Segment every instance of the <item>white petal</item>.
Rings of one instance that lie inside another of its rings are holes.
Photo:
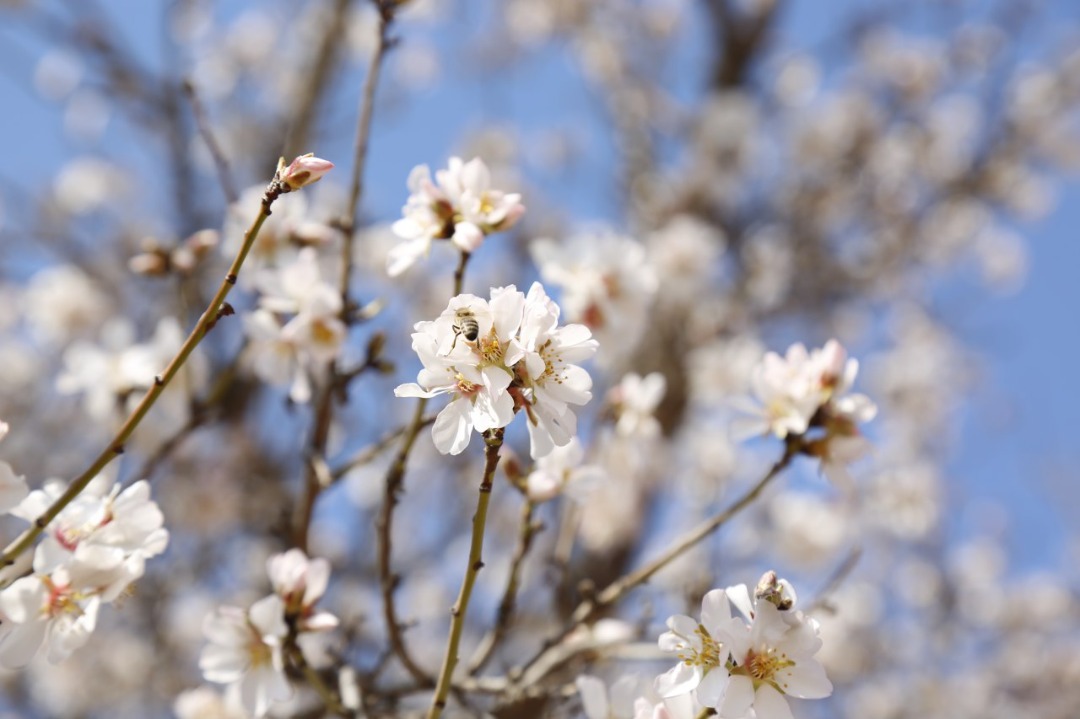
[[[655,689],[662,698],[668,698],[688,693],[694,690],[700,684],[702,677],[701,670],[696,667],[692,667],[680,661],[676,666],[656,678]]]
[[[736,719],[740,719],[745,716],[753,704],[755,696],[753,684],[748,677],[736,675],[731,677],[726,690],[720,703],[716,708],[721,717]],[[771,719],[771,717],[762,716],[761,719]]]
[[[701,705],[707,707],[717,707],[724,696],[731,679],[730,675],[724,667],[715,667],[706,673],[696,690],[696,698]]]
[[[761,719],[794,719],[791,709],[782,694],[768,684],[764,684],[757,690],[754,702],[755,714]]]
[[[826,675],[824,667],[814,659],[802,661],[782,671],[777,678],[778,685],[789,695],[802,698],[813,699],[823,698],[831,695],[833,690],[832,684]]]
[[[462,397],[448,404],[439,414],[432,427],[432,435],[433,441],[438,451],[443,454],[459,454],[468,446],[473,428],[472,424],[472,403]]]

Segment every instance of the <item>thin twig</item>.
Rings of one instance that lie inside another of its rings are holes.
[[[451,625],[444,658],[432,704],[427,715],[428,719],[438,719],[446,705],[446,699],[451,687],[451,678],[458,659],[458,649],[473,586],[480,570],[483,566],[482,555],[484,532],[495,472],[500,457],[499,452],[503,442],[503,429],[499,428],[485,432],[485,466],[480,486],[476,512],[473,517],[470,549],[467,567],[458,597],[451,609]]]
[[[155,377],[154,382],[107,446],[82,474],[75,478],[60,497],[5,549],[0,559],[0,567],[8,566],[24,551],[28,549],[54,518],[84,490],[87,485],[116,457],[124,452],[124,445],[162,393],[165,388],[220,317],[219,313],[229,292],[236,283],[238,274],[265,220],[271,213],[270,206],[286,189],[276,175],[264,194],[259,213],[246,233],[242,245],[229,270],[205,311],[177,353],[160,376]]]
[[[814,601],[803,611],[810,613],[827,607],[829,598],[857,566],[862,554],[861,547],[854,547],[849,552],[829,577],[818,592]]]
[[[402,445],[389,468],[385,477],[383,501],[376,521],[378,569],[384,616],[390,647],[412,677],[423,686],[432,686],[432,679],[409,655],[396,614],[394,594],[400,580],[391,567],[392,534],[394,512],[402,489],[408,458],[422,425],[427,399],[422,397],[417,403],[413,418],[408,427]]]
[[[385,434],[373,443],[361,449],[331,472],[333,479],[337,482],[351,471],[372,461],[381,453],[387,449],[393,442],[404,434],[410,429],[410,425],[405,425]],[[430,424],[435,420],[434,414],[421,418],[420,429]]]
[[[308,663],[294,637],[290,637],[287,649],[293,664],[301,673],[307,682],[322,700],[327,711],[339,716],[354,717],[356,713],[344,707],[336,691],[327,685],[315,669]]]
[[[685,534],[659,556],[642,567],[612,582],[596,594],[585,599],[577,606],[570,620],[558,635],[547,640],[541,650],[520,667],[512,671],[512,675],[520,678],[519,685],[524,686],[537,680],[551,671],[555,665],[544,661],[549,653],[577,628],[595,619],[606,609],[620,600],[631,590],[644,583],[664,567],[709,536],[754,502],[764,490],[790,463],[803,447],[802,437],[789,436],[785,444],[784,453],[755,485],[726,509]],[[542,671],[529,671],[535,665],[541,665]]]
[[[381,13],[379,38],[365,82],[360,105],[350,189],[346,212],[340,223],[342,242],[341,271],[338,288],[342,299],[340,318],[348,327],[355,319],[350,299],[350,286],[353,257],[354,218],[362,196],[363,187],[362,180],[370,134],[375,92],[382,65],[382,59],[389,44],[388,31],[393,19],[392,12]],[[314,420],[308,452],[303,493],[297,507],[293,528],[293,545],[303,550],[307,550],[307,539],[316,501],[324,486],[315,471],[315,467],[326,464],[326,450],[333,418],[333,399],[342,385],[337,361],[331,361],[327,368],[328,379],[318,393],[314,403]],[[337,5],[340,12],[348,4],[345,0]]]
[[[534,538],[542,526],[532,521],[536,504],[527,498],[522,508],[518,542],[512,560],[506,586],[499,604],[494,625],[481,642],[468,668],[470,676],[482,670],[491,658],[508,630],[516,608],[516,599],[520,584],[521,570]]]
[[[340,228],[343,235],[342,258],[340,285],[343,301],[343,312],[347,312],[350,304],[348,294],[352,267],[356,217],[364,191],[363,177],[370,139],[375,97],[384,57],[394,43],[390,38],[390,29],[394,19],[393,8],[389,3],[376,3],[381,13],[376,44],[361,95],[357,129],[354,145],[354,160],[350,183],[350,189],[345,211],[340,219]]]
[[[183,81],[182,86],[185,95],[191,107],[198,131],[211,155],[223,193],[229,205],[236,203],[238,196],[235,183],[232,179],[230,165],[210,126],[207,115],[199,97],[193,81],[189,78]]]

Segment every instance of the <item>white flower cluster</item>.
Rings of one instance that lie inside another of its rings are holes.
[[[315,605],[325,592],[329,581],[330,565],[325,559],[310,559],[298,548],[269,558],[266,568],[274,593],[259,600],[246,610],[231,606],[220,607],[205,620],[203,631],[210,643],[203,650],[199,664],[206,681],[228,685],[225,704],[242,707],[248,714],[258,717],[265,716],[273,703],[290,699],[292,690],[285,673],[285,649],[293,643],[305,654],[305,661],[311,663],[305,652],[305,638],[314,633],[330,630],[338,625],[338,619],[330,613],[317,611]]]
[[[123,490],[99,476],[45,528],[44,538],[35,549],[31,574],[16,580],[0,592],[0,665],[17,668],[30,662],[44,642],[50,662],[60,662],[85,643],[94,630],[100,606],[119,599],[131,583],[143,575],[146,560],[165,551],[169,538],[160,509],[150,498],[149,483],[141,480]],[[50,480],[43,489],[28,493],[9,513],[33,523],[65,490],[63,483]],[[9,499],[13,492],[7,480],[3,494]]]
[[[340,292],[323,278],[316,250],[307,246],[300,251],[294,260],[280,269],[263,269],[256,276],[256,283],[260,291],[259,307],[244,318],[244,324],[250,343],[248,357],[254,372],[261,379],[272,385],[290,385],[289,396],[294,402],[305,403],[310,400],[312,390],[309,375],[314,368],[336,359],[346,338],[347,328],[341,318],[342,300]]]
[[[759,583],[752,598],[744,584],[713,590],[703,597],[700,622],[681,614],[667,620],[668,631],[659,638],[659,649],[676,654],[680,662],[656,679],[655,689],[665,701],[690,694],[698,705],[714,710],[722,719],[793,719],[786,697],[823,698],[832,694],[832,685],[815,655],[822,646],[817,622],[795,609],[796,597],[790,584],[768,571]],[[742,616],[732,616],[732,604]]]
[[[572,407],[586,404],[591,398],[592,377],[577,364],[593,356],[598,346],[587,327],[574,324],[558,327],[560,310],[538,282],[533,284],[527,296],[513,286],[491,289],[490,301],[468,294],[455,296],[437,320],[416,323],[412,345],[424,365],[416,383],[401,384],[394,392],[398,397],[430,397],[449,393],[454,400],[437,415],[431,434],[440,453],[458,454],[468,446],[473,430],[480,432],[507,426],[519,410],[526,411],[533,458],[546,457],[555,447],[568,445],[576,433],[577,419]]]
[[[396,277],[429,253],[433,240],[449,239],[463,252],[469,253],[478,249],[486,236],[512,227],[525,212],[520,194],[504,192],[491,188],[490,171],[479,157],[466,162],[456,157],[451,157],[447,169],[437,171],[434,183],[427,165],[416,166],[409,175],[408,184],[411,193],[403,209],[403,217],[392,225],[393,232],[405,241],[392,249],[387,258],[387,273]]]
[[[740,407],[753,417],[740,420],[736,431],[743,436],[772,433],[779,438],[804,435],[812,429],[822,430],[822,436],[807,439],[807,452],[821,458],[823,472],[839,485],[850,483],[845,466],[870,451],[869,443],[860,433],[857,425],[872,420],[877,412],[876,405],[864,394],[849,394],[860,366],[836,340],[829,340],[823,348],[808,351],[803,344],[792,345],[783,357],[769,351],[751,373],[751,387],[756,401],[742,401]]]
[[[581,233],[560,244],[544,238],[531,244],[531,254],[544,282],[555,285],[563,291],[561,297],[569,320],[583,323],[591,329],[605,348],[604,361],[609,364],[628,355],[638,344],[648,324],[643,321],[648,314],[658,289],[658,279],[642,244],[633,239],[607,231]]]

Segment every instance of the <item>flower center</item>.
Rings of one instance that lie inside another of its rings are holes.
[[[710,636],[708,632],[702,625],[698,625],[695,634],[700,640],[702,645],[699,650],[690,645],[685,646],[684,650],[677,654],[678,658],[689,666],[698,666],[704,669],[710,669],[721,665],[721,649],[724,645]]]
[[[545,370],[538,379],[537,382],[553,381],[558,384],[562,384],[565,378],[561,372],[564,365],[563,358],[556,350],[552,350],[550,339],[539,348],[539,353],[545,364]]]
[[[48,590],[48,598],[46,604],[41,610],[42,615],[49,617],[55,617],[65,614],[81,615],[83,611],[77,600],[79,598],[69,585],[55,583],[51,577],[44,577],[42,581]]]
[[[741,674],[751,677],[756,688],[763,684],[768,684],[783,692],[783,687],[779,685],[777,675],[781,670],[795,665],[794,661],[788,658],[786,654],[770,647],[759,652],[752,649],[748,652],[742,666],[732,671],[733,674]]]
[[[339,338],[336,326],[322,317],[313,321],[311,327],[311,335],[314,342],[319,345],[333,345],[337,343]]]
[[[482,356],[486,362],[495,364],[501,363],[504,355],[504,351],[501,343],[492,328],[488,336],[480,339],[477,345],[477,350]]]
[[[457,390],[461,395],[470,396],[476,393],[479,389],[478,385],[475,384],[466,379],[460,372],[455,375]]]

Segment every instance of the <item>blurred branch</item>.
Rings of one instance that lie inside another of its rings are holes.
[[[541,529],[542,525],[532,520],[536,505],[531,499],[526,498],[522,510],[517,544],[512,560],[508,579],[497,612],[495,624],[482,640],[468,668],[468,673],[472,675],[483,669],[491,658],[508,630],[514,614],[522,567],[536,533]]]
[[[411,430],[411,424],[396,429],[386,433],[375,442],[361,449],[331,472],[334,480],[338,481],[351,471],[370,462],[393,443],[399,437]],[[420,428],[428,425],[434,422],[435,416],[429,415],[421,419]]]
[[[348,327],[355,319],[349,292],[352,265],[355,215],[362,196],[363,187],[362,180],[372,120],[375,92],[382,65],[382,58],[391,44],[388,38],[389,27],[393,20],[392,8],[384,11],[380,5],[380,24],[379,37],[361,96],[350,192],[346,213],[342,218],[340,227],[343,237],[339,290],[342,300],[340,318]],[[308,450],[303,494],[298,504],[293,534],[293,545],[307,552],[307,537],[316,501],[324,486],[315,467],[326,466],[326,450],[333,417],[333,407],[336,390],[344,388],[338,363],[333,359],[327,366],[327,379],[313,404],[315,418]],[[326,57],[320,56],[311,86],[320,82],[319,72],[325,74],[329,72],[323,65],[329,61],[335,43],[330,44],[332,33],[328,32],[322,50]],[[339,0],[334,15],[343,15],[352,0]],[[344,17],[338,17],[338,25],[344,25]],[[372,366],[370,355],[364,368]]]
[[[779,0],[772,0],[757,4],[751,13],[740,13],[734,6],[733,0],[706,0],[705,4],[712,18],[715,38],[714,47],[718,48],[718,53],[714,61],[712,73],[712,88],[719,90],[745,85],[755,57],[763,48],[769,31],[778,13]]]
[[[354,0],[336,0],[318,40],[315,56],[310,72],[306,73],[306,81],[301,84],[302,95],[297,99],[294,105],[298,113],[293,117],[284,144],[282,154],[289,157],[299,154],[309,143],[314,122],[319,115],[319,110],[324,94],[331,84],[337,64],[338,55],[348,24],[348,13]]]
[[[191,106],[198,130],[211,155],[227,204],[232,205],[237,201],[238,195],[227,158],[212,131],[204,108],[198,96],[196,87],[191,79],[185,79],[182,86],[186,97]]]

